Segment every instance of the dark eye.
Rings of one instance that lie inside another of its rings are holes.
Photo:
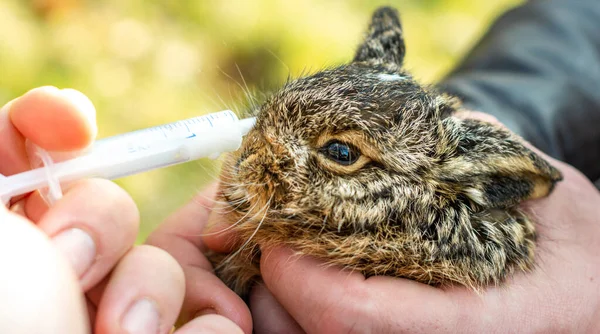
[[[321,153],[325,155],[328,159],[332,160],[339,164],[347,166],[352,164],[356,162],[360,156],[360,152],[354,146],[334,140],[329,142],[323,146],[320,150]]]

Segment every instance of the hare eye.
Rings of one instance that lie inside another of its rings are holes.
[[[351,165],[357,161],[360,156],[360,152],[354,146],[344,143],[337,141],[330,141],[321,148],[320,151],[323,154],[329,159],[338,163],[346,166]]]

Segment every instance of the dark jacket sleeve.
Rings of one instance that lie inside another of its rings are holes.
[[[512,130],[549,155],[573,165],[593,181],[600,179],[600,0],[533,0],[502,15],[456,69],[438,84],[441,90],[460,96],[467,107],[491,114]]]

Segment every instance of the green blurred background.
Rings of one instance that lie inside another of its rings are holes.
[[[430,83],[444,75],[476,41],[498,15],[523,1],[509,0],[470,1],[466,0],[330,1],[308,0],[213,1],[125,0],[0,0],[0,105],[34,87],[45,85],[74,88],[86,94],[96,106],[100,138],[228,108],[235,110],[244,102],[243,81],[254,92],[268,92],[283,82],[287,76],[349,61],[368,23],[371,12],[379,5],[394,5],[401,12],[407,46],[406,66],[423,82]],[[208,159],[117,180],[131,194],[140,207],[142,226],[138,241],[142,241],[162,220],[218,175],[219,162]]]

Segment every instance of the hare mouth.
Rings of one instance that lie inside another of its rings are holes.
[[[234,156],[230,156],[223,167],[220,178],[221,185],[219,190],[220,196],[224,202],[229,208],[227,212],[233,214],[252,215],[256,209],[264,206],[266,202],[264,198],[269,196],[267,189],[267,184],[245,177],[245,173],[243,172],[244,164],[248,162],[249,155],[245,154],[238,157]]]

